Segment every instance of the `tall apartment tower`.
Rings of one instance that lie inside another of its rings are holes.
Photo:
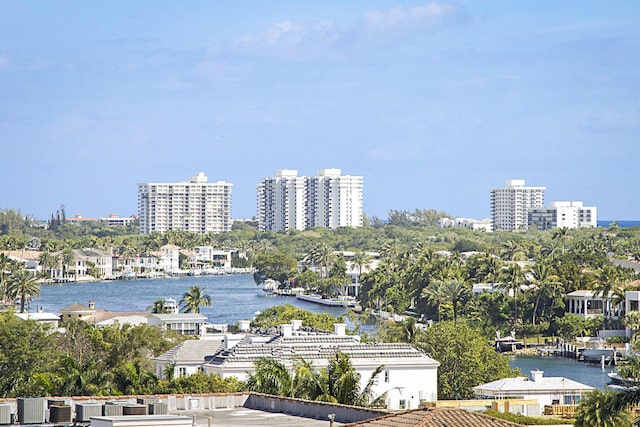
[[[318,226],[326,228],[351,227],[359,227],[363,225],[363,176],[341,175],[341,169],[321,169],[316,177],[298,177],[295,170],[277,170],[274,178],[265,178],[257,187],[258,197],[258,209],[259,229],[264,230],[281,231],[291,229],[303,230],[310,227]]]
[[[507,188],[495,188],[491,189],[491,212],[493,231],[518,231],[527,230],[528,226],[529,214],[530,209],[544,206],[544,195],[545,187],[525,187],[525,180],[506,180]]]
[[[306,209],[306,178],[297,176],[298,170],[277,170],[274,177],[265,179],[257,186],[258,196],[258,218],[261,230],[282,231],[290,229],[304,230],[307,226]]]
[[[199,234],[227,232],[231,230],[232,221],[231,216],[231,202],[232,184],[222,181],[209,183],[206,175],[201,172],[196,176],[190,178],[189,182],[163,183],[148,183],[138,184],[138,212],[140,224],[140,233],[163,232],[170,230],[190,231]]]

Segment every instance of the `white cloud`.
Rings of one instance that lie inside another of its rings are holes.
[[[349,27],[339,27],[335,19],[316,19],[304,22],[286,20],[275,23],[262,32],[243,36],[232,45],[237,52],[262,56],[277,57],[296,60],[304,60],[322,58],[342,58],[355,47],[375,47],[380,43],[393,39],[398,35],[425,28],[432,30],[436,30],[455,21],[455,19],[463,14],[456,4],[432,2],[428,4],[409,8],[397,7],[388,10],[366,12],[359,23]]]
[[[432,25],[439,25],[444,20],[458,12],[458,7],[453,4],[449,4],[433,2],[427,5],[411,7],[412,8],[397,7],[384,11],[373,11],[366,14],[365,19],[365,25],[370,28],[381,30],[390,29],[401,28],[405,29],[411,26],[427,24]]]

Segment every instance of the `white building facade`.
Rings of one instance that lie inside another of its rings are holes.
[[[581,201],[557,201],[551,203],[550,207],[531,208],[529,215],[529,227],[535,227],[539,230],[545,230],[553,228],[585,228],[583,227],[593,228],[597,227],[597,207],[585,207]]]
[[[232,184],[224,181],[209,183],[206,175],[201,172],[196,176],[190,178],[189,182],[165,183],[148,183],[138,184],[138,212],[140,233],[163,232],[170,230],[190,231],[199,234],[229,232],[232,226],[231,207]]]
[[[361,227],[363,223],[363,176],[342,175],[340,169],[321,169],[316,177],[299,177],[296,170],[285,170],[277,170],[274,177],[265,179],[257,186],[258,216],[260,230],[282,231],[292,229],[302,230],[312,227],[336,228],[341,227]]]
[[[506,180],[507,188],[495,188],[491,189],[491,215],[493,231],[523,231],[528,229],[529,219],[529,213],[532,208],[540,208],[544,206],[544,193],[547,187],[529,187],[525,186],[525,180]]]
[[[376,377],[377,381],[372,390],[375,397],[384,395],[386,407],[393,410],[410,409],[418,408],[421,401],[437,401],[437,370],[440,364],[423,352],[409,344],[401,343],[360,343],[359,337],[345,335],[345,324],[335,324],[334,334],[317,334],[307,331],[300,331],[301,320],[292,320],[291,324],[281,325],[281,336],[249,336],[233,346],[226,346],[202,365],[205,372],[218,374],[224,378],[235,377],[244,381],[255,368],[254,362],[263,357],[272,357],[290,369],[301,358],[319,368],[327,367],[330,358],[338,351],[348,355],[355,370],[360,376],[360,389],[364,387],[371,375],[380,365],[384,365],[384,370]]]

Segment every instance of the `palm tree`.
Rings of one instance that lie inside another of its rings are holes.
[[[258,358],[254,363],[255,368],[254,373],[249,374],[246,384],[247,390],[262,393],[282,396],[287,397],[291,397],[293,393],[293,377],[291,373],[284,364],[272,358]]]
[[[60,255],[60,259],[62,264],[63,270],[63,277],[66,277],[68,273],[69,267],[74,260],[75,258],[73,251],[73,250],[69,248],[65,248]]]
[[[630,425],[629,415],[626,410],[627,406],[634,404],[638,401],[639,395],[637,386],[625,391],[614,393],[610,391],[604,392],[600,390],[595,390],[589,393],[586,399],[581,402],[576,416],[575,427],[621,427]]]
[[[569,228],[567,227],[561,227],[555,230],[553,234],[552,239],[556,240],[556,239],[561,241],[562,247],[562,253],[564,256],[565,250],[565,242],[569,237]]]
[[[511,240],[509,240],[502,245],[501,257],[503,260],[512,261],[523,260],[523,258],[526,258],[525,251],[522,245],[518,242]]]
[[[333,249],[324,243],[320,243],[314,247],[311,252],[311,256],[314,263],[318,265],[320,270],[321,276],[322,279],[326,278],[329,264],[333,261],[334,256]]]
[[[442,295],[444,299],[451,302],[453,306],[454,322],[455,324],[457,320],[457,310],[458,304],[462,301],[468,296],[469,292],[468,286],[465,282],[458,279],[453,279],[445,282],[441,289]]]
[[[165,314],[170,313],[165,305],[165,301],[163,299],[159,299],[155,301],[154,301],[152,305],[151,305],[146,308],[152,312],[150,313],[157,314]]]
[[[551,264],[540,259],[533,267],[530,272],[532,277],[530,282],[536,287],[537,295],[532,314],[532,323],[536,325],[536,317],[540,302],[542,298],[556,293],[555,290],[556,285],[559,285],[559,279],[556,275]]]
[[[598,270],[595,275],[594,296],[600,296],[604,302],[604,316],[607,317],[611,314],[611,308],[609,305],[608,301],[610,293],[614,292],[619,288],[626,278],[626,277],[620,268],[616,266],[607,264]]]
[[[15,299],[20,297],[20,313],[24,313],[25,307],[33,297],[38,297],[40,293],[40,286],[33,274],[26,270],[18,270],[12,273],[8,284],[8,294],[10,298]]]
[[[427,303],[436,306],[438,315],[438,321],[442,320],[441,319],[441,310],[440,310],[442,303],[446,300],[442,289],[444,284],[443,280],[433,280],[421,291],[421,297],[425,298]]]
[[[51,281],[53,281],[53,270],[57,267],[59,263],[59,259],[57,255],[49,252],[41,252],[38,260],[44,272],[49,271]]]
[[[503,283],[502,287],[513,291],[514,305],[514,320],[517,320],[517,301],[518,291],[525,282],[525,276],[522,270],[518,264],[512,264],[507,267],[507,269],[502,271],[502,275],[501,280]]]
[[[181,299],[180,303],[185,313],[200,313],[200,306],[211,306],[211,297],[203,292],[206,290],[200,288],[197,284],[183,294],[183,298]]]
[[[0,301],[4,302],[7,296],[7,292],[8,282],[7,278],[11,273],[12,269],[14,268],[14,264],[12,260],[4,253],[0,253]]]
[[[355,253],[350,262],[352,266],[358,268],[359,274],[357,280],[357,286],[359,286],[361,280],[363,268],[368,268],[371,266],[373,258],[369,255],[362,251],[360,251]]]

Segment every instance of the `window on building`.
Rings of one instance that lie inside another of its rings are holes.
[[[390,374],[389,370],[385,370],[384,373],[384,381],[385,383],[389,383],[390,379]]]
[[[186,376],[187,375],[187,371],[186,367],[180,367],[179,370],[179,376],[182,377]]]
[[[405,399],[401,399],[400,401],[399,399],[399,409],[402,410],[407,409],[406,406],[406,401]]]

